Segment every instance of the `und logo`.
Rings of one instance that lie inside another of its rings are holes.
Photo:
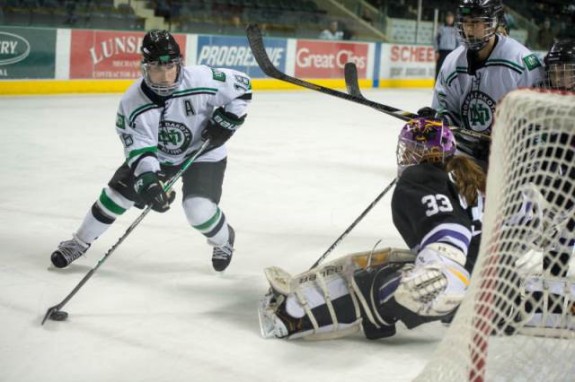
[[[473,91],[468,94],[463,103],[461,110],[462,118],[466,128],[480,132],[490,132],[494,117],[496,102],[488,95],[479,91]]]
[[[184,124],[178,122],[168,121],[162,121],[159,129],[158,144],[158,150],[169,155],[179,155],[186,151],[192,140],[192,134]]]

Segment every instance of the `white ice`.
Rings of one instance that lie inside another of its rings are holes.
[[[141,212],[133,208],[91,246],[88,254],[63,271],[50,268],[49,256],[61,240],[69,239],[115,169],[123,162],[122,148],[113,128],[120,94],[0,98],[0,176],[0,381],[235,381],[410,381],[420,372],[446,330],[439,324],[432,324],[409,331],[402,327],[394,338],[369,342],[360,335],[332,341],[266,340],[260,338],[256,307],[267,289],[262,269],[275,264],[294,274],[308,269],[317,259],[395,177],[395,141],[403,122],[367,107],[306,90],[287,92],[256,92],[246,123],[229,143],[229,160],[221,206],[238,234],[233,262],[223,275],[211,269],[211,249],[200,234],[189,227],[178,202],[166,214],[150,213],[67,304],[68,319],[64,322],[49,321],[43,326],[39,325],[48,307],[59,303],[97,263]],[[390,192],[329,256],[327,260],[355,251],[371,249],[380,238],[383,246],[405,247],[390,218]],[[366,90],[366,97],[410,111],[430,104],[431,90]]]

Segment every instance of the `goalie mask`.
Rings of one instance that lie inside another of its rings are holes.
[[[562,90],[575,91],[575,39],[567,39],[555,42],[549,51],[544,60],[546,68],[546,84],[548,88]]]
[[[397,155],[398,173],[401,174],[406,167],[417,164],[424,163],[444,163],[446,159],[454,155],[456,148],[455,137],[445,122],[421,118],[417,118],[409,121],[402,129],[399,136],[397,148]]]
[[[503,15],[503,5],[501,0],[460,0],[457,12],[457,25],[461,39],[467,48],[473,51],[478,51],[485,47],[490,39],[495,35],[499,22]]]
[[[162,30],[152,30],[145,35],[142,43],[141,50],[143,57],[141,65],[142,71],[146,85],[157,94],[164,97],[170,96],[180,84],[181,80],[181,73],[182,59],[179,46],[172,35],[168,31]]]

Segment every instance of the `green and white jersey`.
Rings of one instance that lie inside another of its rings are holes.
[[[495,108],[498,101],[509,92],[517,88],[538,86],[544,79],[544,69],[538,57],[518,42],[510,38],[498,35],[495,47],[486,61],[481,63],[475,63],[470,61],[471,56],[463,45],[459,47],[448,55],[443,64],[436,84],[432,103],[432,107],[437,110],[440,116],[448,116],[452,124],[467,129],[490,134],[494,120]]]
[[[200,66],[181,67],[182,80],[176,90],[168,99],[159,97],[146,86],[142,78],[135,82],[125,93],[120,103],[117,116],[116,129],[123,143],[127,164],[133,167],[136,176],[149,171],[158,172],[161,165],[179,165],[202,145],[201,135],[216,108],[221,107],[239,117],[246,115],[252,92],[250,78],[244,73],[229,69]],[[200,156],[196,162],[213,162],[222,160],[228,153],[223,145]]]

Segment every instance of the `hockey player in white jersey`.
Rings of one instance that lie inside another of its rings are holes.
[[[393,223],[410,249],[386,248],[352,254],[325,264],[293,277],[280,268],[272,267],[265,270],[271,288],[259,307],[260,328],[264,338],[297,338],[304,337],[318,339],[337,338],[361,330],[369,340],[395,335],[397,322],[401,321],[409,328],[449,317],[463,299],[479,247],[485,185],[485,173],[472,159],[460,155],[454,156],[455,142],[452,132],[441,122],[417,119],[407,123],[402,130],[398,142],[397,156],[400,175],[392,199]]]
[[[570,91],[575,91],[575,38],[559,38],[553,45],[545,57],[546,81],[546,87],[552,89]]]
[[[145,35],[141,47],[143,76],[130,87],[121,99],[116,118],[116,130],[124,146],[125,161],[117,170],[87,214],[71,240],[61,242],[51,256],[52,264],[59,269],[65,267],[84,254],[92,242],[105,232],[117,218],[134,205],[139,206],[150,205],[154,211],[166,212],[175,197],[175,192],[165,193],[161,182],[170,178],[188,158],[196,152],[205,140],[209,138],[211,145],[188,169],[182,176],[183,207],[189,224],[204,235],[212,248],[212,266],[217,271],[223,271],[229,264],[232,257],[235,233],[219,206],[227,157],[225,143],[244,122],[252,95],[250,78],[242,72],[224,68],[218,69],[200,65],[184,67],[179,45],[168,31],[152,30]]]
[[[457,23],[462,45],[448,55],[444,62],[435,86],[431,108],[421,108],[419,114],[426,117],[439,117],[445,119],[451,125],[487,134],[491,133],[497,102],[508,92],[517,88],[538,86],[544,81],[544,69],[538,57],[514,39],[496,33],[503,13],[503,5],[501,0],[460,0],[457,12]],[[458,149],[480,161],[487,162],[490,143],[458,135]]]

